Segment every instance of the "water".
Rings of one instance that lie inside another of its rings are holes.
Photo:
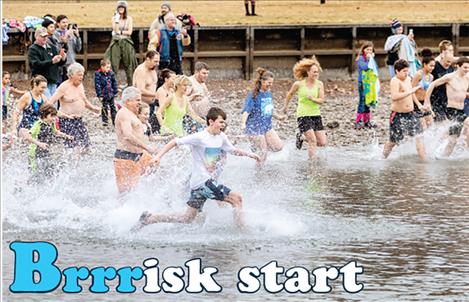
[[[181,149],[164,157],[161,169],[144,181],[122,207],[117,203],[112,161],[112,141],[97,145],[94,155],[82,158],[76,167],[68,166],[56,181],[41,187],[30,185],[17,189],[27,180],[26,155],[11,155],[4,160],[3,175],[3,293],[5,301],[145,301],[178,299],[185,301],[299,301],[311,299],[337,301],[460,301],[469,299],[468,273],[469,269],[469,156],[461,140],[451,159],[435,160],[441,150],[441,142],[434,140],[436,133],[428,133],[426,137],[428,162],[419,162],[412,142],[395,149],[389,160],[380,159],[381,146],[374,144],[362,147],[329,147],[319,152],[319,160],[314,164],[307,163],[306,150],[294,151],[293,142],[288,142],[282,152],[270,155],[264,169],[257,171],[253,160],[230,156],[221,181],[243,195],[248,231],[240,232],[234,228],[230,207],[220,207],[214,202],[207,202],[202,219],[191,225],[162,224],[149,226],[136,234],[128,232],[140,213],[147,209],[166,213],[185,209],[185,192],[190,156],[188,152]],[[59,249],[58,267],[64,268],[70,266],[141,266],[144,259],[154,256],[160,260],[160,268],[183,265],[188,260],[201,257],[203,265],[219,267],[216,281],[224,288],[220,294],[144,294],[142,281],[136,281],[137,292],[126,296],[115,292],[116,281],[108,282],[111,289],[107,295],[90,294],[87,288],[89,281],[84,281],[84,292],[80,294],[64,294],[59,290],[42,295],[8,293],[8,286],[12,283],[13,254],[7,246],[13,240],[34,241],[43,240],[53,242]],[[332,292],[328,294],[287,294],[269,294],[262,289],[254,294],[240,294],[236,286],[238,270],[245,266],[262,266],[275,259],[284,267],[302,266],[310,270],[322,266],[341,266],[354,259],[366,270],[358,279],[366,288],[356,295],[345,292],[340,279],[331,282]]]

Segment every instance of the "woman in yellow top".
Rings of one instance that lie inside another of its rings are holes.
[[[287,114],[288,104],[296,93],[298,97],[298,104],[296,113],[297,117],[299,132],[297,135],[297,141],[296,146],[300,150],[303,142],[301,135],[303,134],[309,146],[308,151],[309,158],[312,159],[316,156],[316,147],[319,146],[321,147],[326,145],[327,139],[321,117],[320,107],[324,102],[324,86],[322,82],[318,80],[319,74],[322,70],[320,64],[314,56],[311,58],[306,58],[296,63],[293,69],[294,75],[297,80],[292,86],[286,97],[284,106],[282,110],[284,114]]]
[[[191,82],[187,76],[179,75],[174,80],[175,91],[166,97],[159,101],[159,107],[156,114],[158,121],[161,126],[160,132],[163,134],[174,134],[179,137],[184,136],[183,125],[183,119],[185,115],[188,115],[201,124],[207,123],[195,113],[188,100],[187,94],[188,88],[191,84]]]

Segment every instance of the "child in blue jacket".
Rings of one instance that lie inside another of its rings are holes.
[[[116,110],[114,99],[118,93],[118,86],[115,74],[111,69],[111,62],[107,59],[102,59],[100,65],[101,66],[95,73],[95,88],[97,97],[101,100],[102,104],[102,110],[101,114],[103,126],[107,126],[109,119],[108,111],[110,111],[112,123],[114,126],[115,122]]]

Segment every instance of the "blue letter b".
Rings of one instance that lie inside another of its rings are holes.
[[[58,256],[56,247],[52,244],[48,242],[12,242],[10,245],[10,249],[14,251],[15,257],[14,280],[10,287],[10,292],[26,292],[41,293],[53,291],[58,287],[61,281],[61,272],[54,264]],[[35,272],[40,275],[40,280],[35,283],[34,276]],[[34,253],[37,252],[37,262],[34,261]]]

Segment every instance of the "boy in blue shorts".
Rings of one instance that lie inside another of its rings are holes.
[[[208,127],[200,132],[183,137],[174,139],[164,146],[154,159],[158,165],[163,156],[172,149],[180,145],[190,145],[193,159],[193,168],[190,181],[191,193],[186,211],[182,213],[170,214],[152,214],[145,212],[141,215],[137,229],[149,224],[166,222],[167,223],[189,223],[193,221],[197,215],[202,209],[204,204],[207,199],[213,199],[226,202],[233,206],[235,222],[239,227],[243,227],[242,212],[242,198],[238,193],[232,192],[230,188],[217,183],[217,179],[221,172],[223,165],[223,152],[231,153],[238,156],[246,156],[254,159],[260,161],[259,155],[235,148],[224,133],[226,115],[224,111],[218,108],[212,107],[209,111],[206,118]]]

